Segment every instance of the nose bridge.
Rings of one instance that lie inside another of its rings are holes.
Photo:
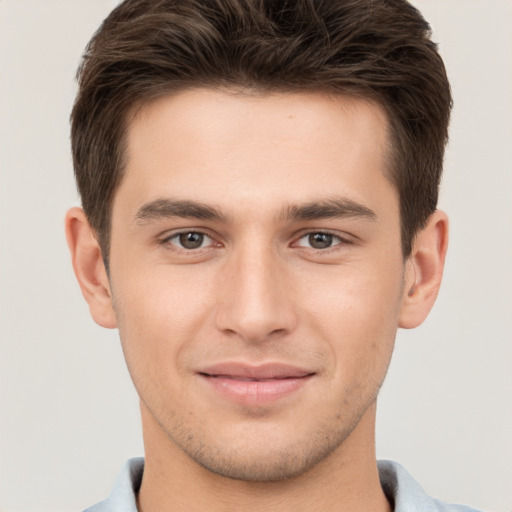
[[[294,323],[293,309],[289,289],[286,285],[286,274],[281,257],[269,242],[253,241],[249,243],[242,244],[230,254],[222,277],[223,281],[220,285],[222,290],[222,298],[218,315],[219,328],[225,331],[235,332],[247,341],[263,341],[271,334],[288,332],[293,329]]]

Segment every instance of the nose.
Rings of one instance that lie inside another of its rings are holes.
[[[219,299],[216,319],[218,328],[224,332],[237,336],[249,343],[261,342],[277,336],[284,336],[294,330],[297,322],[297,317],[293,305],[292,289],[290,285],[285,262],[271,248],[265,247],[258,249],[253,245],[231,255],[228,259],[218,285]]]

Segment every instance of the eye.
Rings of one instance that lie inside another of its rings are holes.
[[[297,246],[303,247],[307,247],[312,248],[318,250],[327,249],[340,244],[343,240],[339,237],[335,235],[329,233],[323,232],[314,232],[305,235],[298,240]]]
[[[203,233],[195,231],[189,231],[187,232],[178,233],[166,239],[165,242],[179,247],[180,249],[193,250],[203,248],[212,245],[213,239],[207,235]]]

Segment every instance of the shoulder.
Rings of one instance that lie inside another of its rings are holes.
[[[387,497],[394,505],[394,512],[482,512],[475,509],[464,505],[450,504],[445,503],[433,498],[429,497],[415,479],[399,464],[393,461],[384,460],[378,462],[379,473],[382,487]]]
[[[382,487],[387,497],[394,505],[394,512],[482,512],[464,505],[448,504],[432,498],[428,496],[412,476],[399,464],[393,461],[384,460],[378,462],[379,473]],[[137,512],[136,496],[141,484],[144,467],[144,458],[135,458],[127,461],[117,477],[111,493],[108,498],[88,508],[82,512]]]
[[[82,512],[137,512],[136,500],[136,496],[141,484],[144,467],[144,459],[140,457],[134,458],[128,460],[119,473],[116,479],[110,495],[104,500],[86,509]]]

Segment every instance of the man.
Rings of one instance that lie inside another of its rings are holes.
[[[79,72],[79,90],[72,116],[72,141],[75,171],[84,208],[69,211],[66,223],[74,269],[95,322],[107,328],[118,327],[128,367],[140,398],[146,458],[129,461],[109,498],[89,510],[141,511],[244,510],[391,511],[470,510],[460,506],[449,506],[429,498],[398,463],[376,461],[374,442],[376,398],[389,364],[397,328],[414,328],[425,319],[439,290],[448,240],[447,217],[436,208],[451,101],[445,70],[422,16],[404,1],[262,1],[258,0],[154,1],[128,0],[114,10],[91,41]]]

